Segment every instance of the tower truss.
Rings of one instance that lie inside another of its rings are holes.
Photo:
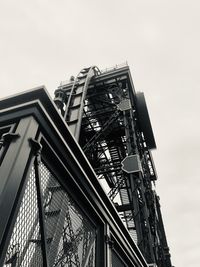
[[[101,72],[96,66],[82,69],[76,78],[71,77],[70,81],[62,82],[55,92],[55,97],[54,101],[68,125],[71,132],[78,142],[94,170],[98,178],[106,190],[108,196],[113,203],[131,236],[138,246],[149,266],[166,267],[171,267],[170,255],[163,224],[160,208],[159,199],[154,186],[157,176],[151,152],[156,146],[143,92],[135,92],[129,68],[126,64],[124,64]]]

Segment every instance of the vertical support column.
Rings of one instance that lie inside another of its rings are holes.
[[[40,144],[40,143],[33,139],[29,140],[31,141],[33,148],[35,152],[35,158],[34,162],[35,176],[36,187],[37,195],[38,206],[39,216],[39,221],[41,232],[41,246],[43,258],[43,266],[45,267],[49,267],[48,259],[47,254],[47,240],[45,226],[45,218],[43,204],[44,203],[42,194],[41,185],[40,165],[41,161],[41,151],[42,147]]]
[[[155,258],[152,245],[153,244],[149,222],[149,216],[144,193],[145,191],[142,173],[138,173],[137,176],[130,174],[130,179],[131,195],[133,204],[134,212],[134,219],[136,230],[138,241],[137,243],[147,262],[155,262]],[[129,110],[123,111],[124,117],[124,121],[127,144],[127,150],[129,156],[135,154],[139,155],[136,139],[133,114],[131,109]]]
[[[3,266],[4,259],[12,232],[20,204],[25,186],[26,183],[25,178],[29,168],[31,160],[31,147],[29,143],[29,138],[35,138],[38,130],[38,124],[34,118],[31,116],[20,120],[16,129],[16,133],[20,136],[12,142],[9,147],[0,166],[1,179],[0,180],[0,226],[0,266]]]
[[[169,252],[169,248],[168,246],[166,237],[165,232],[164,226],[163,222],[160,207],[159,198],[160,197],[156,196],[156,209],[158,218],[158,222],[160,238],[162,245],[163,250],[164,252],[163,259],[165,262],[165,266],[167,267],[171,267],[171,256]]]
[[[130,183],[132,196],[132,200],[134,212],[134,221],[136,229],[137,237],[137,243],[140,244],[141,244],[143,237],[141,225],[140,211],[138,202],[137,193],[137,182],[133,174],[129,174],[130,179]],[[136,146],[135,139],[131,140],[131,136],[129,124],[128,120],[129,114],[131,117],[131,111],[129,110],[125,111],[123,111],[124,119],[125,131],[126,137],[127,149],[128,155],[135,154]],[[131,122],[131,128],[133,132],[133,125]],[[133,120],[132,116],[130,119]]]
[[[109,242],[110,236],[110,231],[109,226],[107,223],[105,226],[105,236],[106,252],[106,267],[111,267],[111,254]]]
[[[114,243],[111,239],[110,230],[110,228],[108,224],[106,224],[105,227],[105,236],[106,252],[106,267],[111,267],[112,265],[112,250]]]

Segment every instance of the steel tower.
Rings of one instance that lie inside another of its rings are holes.
[[[95,66],[82,69],[76,78],[72,76],[69,81],[62,82],[55,92],[55,97],[54,101],[67,124],[71,132],[79,143],[87,158],[94,170],[98,178],[106,189],[108,197],[110,198],[133,239],[137,244],[149,266],[166,267],[171,267],[171,261],[161,214],[159,199],[154,187],[157,176],[151,153],[151,150],[156,148],[154,137],[143,92],[136,92],[133,83],[129,68],[127,64],[123,64],[101,71]]]

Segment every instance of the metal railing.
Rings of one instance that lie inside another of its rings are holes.
[[[101,74],[102,74],[114,71],[115,70],[125,67],[129,66],[128,65],[128,63],[126,60],[126,62],[119,64],[117,64],[111,67],[101,70]]]

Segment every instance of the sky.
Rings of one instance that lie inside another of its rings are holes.
[[[72,75],[76,76],[82,68],[95,65],[102,69],[113,66],[127,61],[130,67],[136,91],[144,91],[150,115],[158,150],[152,151],[158,175],[157,192],[161,199],[162,212],[173,265],[177,267],[187,266],[192,267],[199,267],[200,257],[200,181],[199,177],[200,171],[200,144],[199,140],[200,130],[197,117],[200,113],[199,99],[200,69],[200,2],[193,0],[188,1],[182,0],[95,0],[1,0],[0,5],[0,98],[8,96],[44,84],[52,97],[55,90],[62,80],[66,80]]]

